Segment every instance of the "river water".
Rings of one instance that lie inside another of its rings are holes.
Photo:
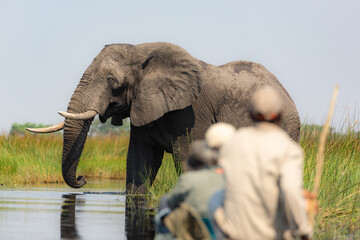
[[[57,184],[49,185],[26,186],[13,188],[7,188],[0,185],[0,239],[109,239],[153,239],[155,234],[153,218],[154,210],[148,208],[145,199],[141,197],[132,197],[126,196],[124,192],[125,182],[117,180],[116,181],[106,180],[102,181],[96,180],[90,181],[81,189],[73,189],[64,185]]]

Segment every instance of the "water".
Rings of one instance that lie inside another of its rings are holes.
[[[11,188],[0,187],[0,239],[108,239],[153,239],[154,235],[153,210],[147,208],[144,198],[138,197],[129,197],[124,194],[125,183],[123,182],[106,180],[108,181],[98,181],[88,182],[82,189],[72,189],[64,185],[46,185]]]

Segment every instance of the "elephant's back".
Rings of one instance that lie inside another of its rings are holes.
[[[253,123],[248,112],[248,108],[249,100],[253,92],[261,86],[268,85],[272,87],[278,91],[283,101],[284,105],[281,126],[294,140],[298,141],[300,130],[300,119],[294,102],[286,90],[273,74],[260,64],[247,61],[237,61],[219,66],[212,66],[214,70],[214,76],[207,79],[213,79],[211,83],[207,83],[209,88],[211,88],[215,85],[218,92],[219,90],[219,99],[216,100],[218,117],[216,116],[217,121],[229,122],[233,124],[237,127],[245,127],[250,125]],[[206,91],[214,92],[214,90],[208,90]]]
[[[293,102],[293,101],[286,89],[282,85],[274,75],[262,65],[254,62],[246,61],[239,60],[222,65],[218,66],[219,68],[233,73],[238,75],[239,80],[254,86],[257,87],[267,84],[273,87],[282,93],[285,93],[289,99]]]

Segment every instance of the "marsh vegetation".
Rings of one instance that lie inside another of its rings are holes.
[[[324,165],[319,195],[319,213],[316,218],[315,234],[316,238],[333,238],[360,237],[360,134],[351,127],[339,133],[332,131],[327,141]],[[62,136],[58,134],[40,135],[27,134],[21,135],[12,134],[0,136],[0,184],[8,186],[43,183],[58,183],[63,182],[61,170]],[[126,131],[119,135],[112,134],[91,136],[87,139],[78,169],[78,173],[88,178],[97,177],[116,179],[124,179],[126,175],[126,158],[129,135]],[[320,128],[316,126],[305,125],[302,127],[300,144],[304,150],[305,155],[304,168],[304,188],[311,190],[313,185],[316,168],[316,158],[318,147]],[[171,155],[165,154],[161,168],[152,187],[149,187],[149,195],[152,202],[156,205],[162,195],[171,189],[176,182],[177,178]]]

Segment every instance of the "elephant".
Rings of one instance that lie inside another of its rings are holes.
[[[204,138],[204,134],[210,125],[219,122],[231,123],[237,128],[249,126],[253,124],[248,112],[248,105],[251,94],[258,88],[265,85],[271,86],[279,92],[284,104],[282,115],[281,126],[295,141],[299,141],[300,125],[300,119],[295,104],[288,93],[274,75],[261,65],[253,62],[245,61],[235,61],[219,66],[209,64],[195,58],[182,48],[172,43],[160,42],[136,44],[116,44],[106,45],[96,57],[85,71],[71,98],[66,112],[58,112],[66,118],[64,122],[46,129],[28,129],[35,132],[48,132],[64,130],[63,135],[62,173],[65,181],[70,187],[81,188],[86,182],[83,176],[76,178],[76,171],[85,141],[92,121],[97,114],[103,123],[110,118],[113,125],[120,126],[124,118],[130,117],[131,126],[126,169],[126,186],[127,192],[145,193],[147,186],[152,184],[161,165],[163,156],[165,151],[172,154],[177,169],[186,168],[186,154],[191,141]]]

